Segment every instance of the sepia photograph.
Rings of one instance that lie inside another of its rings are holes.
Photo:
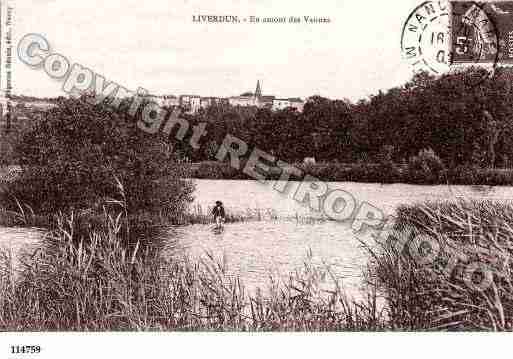
[[[228,333],[232,343],[251,332],[244,345],[267,347],[250,340],[264,334],[302,333],[302,337],[289,337],[291,347],[322,333],[331,333],[334,344],[356,332],[368,344],[372,335],[510,332],[513,328],[513,21],[513,1],[330,0],[320,1],[221,0],[125,1],[1,0],[0,7],[0,339],[5,333],[0,358],[46,358],[49,352],[42,337],[20,340],[30,333],[123,335],[125,346],[137,332],[153,335],[133,340],[178,340],[177,333],[195,333],[213,341],[219,333]],[[94,350],[79,338],[62,344],[82,343],[74,350]],[[203,339],[191,336],[191,347]]]

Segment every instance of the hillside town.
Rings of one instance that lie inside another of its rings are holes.
[[[193,114],[214,105],[229,105],[235,107],[248,107],[267,108],[275,111],[279,111],[288,108],[293,108],[299,112],[303,111],[305,101],[300,98],[280,98],[273,95],[262,95],[261,81],[257,81],[255,92],[246,92],[238,96],[234,96],[226,98],[218,97],[204,97],[197,95],[192,95],[186,94],[178,96],[170,95],[162,95],[164,96],[151,95],[147,96],[153,101],[164,107],[169,107],[180,106],[187,112]]]
[[[205,97],[197,95],[186,94],[177,96],[173,95],[146,95],[148,99],[155,102],[162,107],[181,107],[186,113],[195,114],[211,106],[218,105],[228,105],[234,107],[249,107],[266,108],[274,111],[278,111],[290,108],[302,113],[306,101],[300,98],[280,98],[273,95],[263,95],[262,90],[261,83],[258,79],[255,92],[246,92],[238,96],[226,97]],[[5,117],[8,112],[14,112],[18,119],[26,117],[28,110],[30,113],[47,110],[55,105],[54,99],[43,99],[21,96],[12,96],[8,99],[3,93],[0,97],[0,122],[5,122]]]

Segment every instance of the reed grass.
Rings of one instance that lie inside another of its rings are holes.
[[[132,223],[142,224],[146,222],[149,226],[158,227],[168,227],[174,225],[212,224],[214,220],[211,211],[212,207],[205,207],[199,204],[190,206],[187,211],[178,211],[174,212],[162,211],[158,213],[145,211],[140,211],[133,213],[125,213],[124,216]],[[321,214],[301,214],[297,212],[289,215],[283,215],[278,213],[275,209],[269,208],[253,208],[239,209],[226,207],[226,223],[241,223],[269,221],[282,222],[291,222],[299,224],[321,224],[333,220],[326,216]],[[0,203],[0,226],[11,227],[31,227],[54,228],[56,224],[56,218],[55,214],[48,214],[42,215],[34,213],[34,210],[28,205],[13,197],[9,209]],[[102,222],[104,217],[103,211],[84,210],[75,213],[81,217],[89,217],[85,221],[96,222]],[[104,201],[108,204],[119,205],[118,200],[110,200]]]
[[[390,310],[390,323],[409,330],[455,330],[488,331],[511,331],[513,322],[513,296],[511,256],[513,252],[513,204],[487,201],[458,201],[454,202],[432,202],[400,207],[397,212],[398,217],[393,230],[385,241],[379,241],[378,246],[370,250],[372,257],[371,271],[376,278]],[[415,239],[421,236],[436,244],[429,248],[437,248],[433,260],[422,262],[415,255],[417,248]],[[481,270],[476,277],[468,273],[469,268],[487,268],[491,281],[479,288],[473,284],[486,283]],[[407,246],[396,246],[401,238]]]
[[[14,208],[12,210],[7,208],[0,204],[0,226],[11,227],[17,226],[26,227],[48,227],[52,221],[53,216],[36,214],[29,204],[21,203],[17,198],[12,198],[14,204]]]
[[[157,220],[148,214],[129,215],[123,185],[118,181],[118,193],[116,198],[107,199],[101,215],[86,211],[55,214],[53,225],[46,235],[42,246],[31,253],[22,254],[19,261],[14,261],[10,253],[2,252],[0,256],[0,331],[50,331],[55,330],[78,331],[166,330],[247,331],[277,331],[378,330],[385,328],[385,315],[377,309],[377,293],[358,303],[349,299],[336,279],[327,269],[323,271],[306,263],[303,269],[291,275],[286,282],[271,277],[267,288],[250,293],[239,279],[228,275],[227,264],[209,255],[208,259],[194,262],[187,258],[165,257],[144,238],[137,238],[140,228],[131,228],[135,224],[142,228],[147,219],[151,226],[176,214],[162,212]],[[35,216],[29,208],[18,202],[18,209],[11,214],[18,220],[27,223]]]
[[[92,231],[88,239],[82,238],[77,242],[74,216],[59,216],[58,227],[47,236],[44,248],[24,257],[20,268],[14,269],[8,255],[2,256],[0,276],[0,330],[29,331],[68,330],[74,331],[167,330],[245,331],[318,331],[351,330],[381,330],[385,328],[385,315],[377,309],[375,294],[364,301],[358,303],[348,299],[341,286],[330,273],[307,265],[284,282],[270,278],[269,288],[250,293],[241,281],[228,275],[226,263],[215,260],[211,255],[208,260],[193,262],[186,258],[164,258],[151,252],[138,242],[126,246],[123,214],[114,216],[106,215],[106,227]],[[325,283],[331,282],[328,291]]]
[[[258,222],[265,221],[288,222],[292,222],[300,224],[312,224],[323,223],[334,220],[320,213],[316,215],[312,214],[300,214],[297,212],[290,215],[283,215],[279,213],[274,209],[270,208],[254,208],[238,209],[227,207],[226,210],[226,223],[235,223]],[[176,216],[178,224],[209,224],[213,222],[213,218],[210,207],[204,207],[198,204],[196,204],[189,209],[185,214]]]

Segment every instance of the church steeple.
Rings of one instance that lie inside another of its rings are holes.
[[[260,81],[259,79],[257,82],[257,84],[255,92],[255,98],[260,99],[262,95]]]

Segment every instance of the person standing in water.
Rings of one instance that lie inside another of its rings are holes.
[[[216,224],[216,228],[219,229],[223,226],[222,225],[225,221],[225,211],[223,205],[221,201],[216,201],[216,204],[212,211],[212,215],[214,216],[214,220]]]

